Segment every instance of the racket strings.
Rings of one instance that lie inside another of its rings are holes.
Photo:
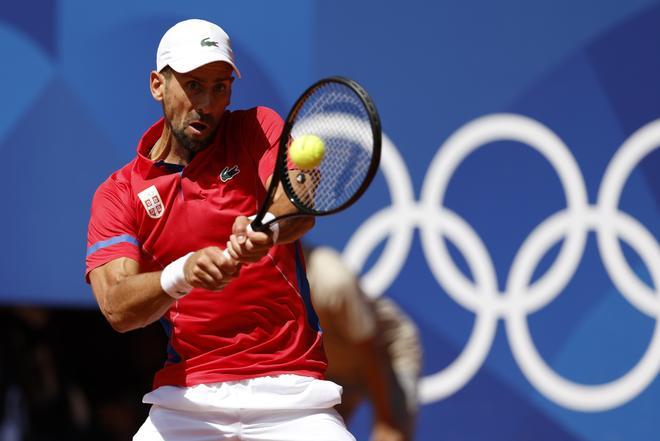
[[[324,158],[318,166],[311,170],[291,170],[290,175],[295,195],[305,207],[321,212],[334,210],[348,202],[362,186],[369,172],[373,154],[374,139],[369,114],[363,102],[353,89],[341,83],[328,83],[314,90],[300,108],[293,123],[291,132],[293,137],[309,134],[315,135],[323,140],[325,148]]]

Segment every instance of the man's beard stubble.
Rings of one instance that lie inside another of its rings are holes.
[[[162,104],[165,120],[177,141],[185,150],[193,154],[194,154],[204,149],[210,145],[215,137],[215,136],[220,125],[216,123],[215,127],[207,137],[197,141],[192,139],[184,132],[190,121],[199,120],[211,127],[215,121],[209,116],[196,114],[193,118],[187,117],[181,129],[175,128],[170,119],[164,101]]]
[[[193,154],[198,152],[204,149],[210,145],[214,138],[217,131],[217,127],[205,138],[198,141],[191,139],[184,131],[187,126],[184,126],[184,129],[177,129],[171,125],[172,124],[168,121],[171,129],[174,136],[182,147],[186,150]]]

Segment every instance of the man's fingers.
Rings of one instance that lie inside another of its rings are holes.
[[[217,247],[208,247],[193,254],[186,264],[184,271],[186,271],[186,278],[192,286],[213,290],[220,290],[230,282],[238,271],[238,260],[231,257],[229,258]]]
[[[246,243],[245,244],[245,249],[250,253],[254,253],[259,247],[258,245],[254,245],[256,244],[251,240],[253,239],[247,239]]]
[[[231,260],[227,259],[221,266],[221,271],[226,275],[225,280],[229,277],[234,278],[238,276],[240,272],[241,266],[240,261],[232,259]]]
[[[250,223],[249,219],[244,216],[238,216],[235,220],[232,227],[232,231],[233,235],[235,235],[237,240],[239,244],[245,243],[248,233],[248,227]]]
[[[225,277],[219,266],[214,262],[210,261],[208,262],[200,262],[199,268],[207,275],[211,277],[213,282],[220,283],[223,279]]]
[[[269,247],[255,244],[248,239],[243,243],[239,243],[239,239],[236,235],[232,234],[229,241],[227,243],[227,247],[228,251],[234,260],[245,263],[254,263],[263,257],[267,251]]]
[[[208,289],[210,288],[215,289],[225,278],[220,268],[216,266],[209,256],[203,256],[206,258],[202,258],[198,261],[196,266],[193,270],[193,276],[199,280]]]
[[[246,250],[252,253],[262,253],[270,248],[273,244],[272,237],[265,232],[261,232],[249,231],[245,245]]]
[[[240,256],[236,250],[237,249],[235,245],[231,241],[227,241],[226,246],[226,251],[233,260],[238,261],[240,257]]]
[[[230,253],[233,253],[232,256],[235,259],[239,261],[244,254],[245,240],[242,242],[240,242],[239,237],[235,234],[231,234],[229,240],[228,245],[231,245]]]
[[[205,272],[199,268],[196,268],[193,272],[193,277],[191,285],[199,287],[206,289],[213,290],[217,289],[216,287],[217,283],[211,275]]]
[[[229,282],[235,278],[234,276],[228,273],[221,273],[222,277],[218,278],[218,276],[211,275],[211,274],[200,270],[200,271],[196,273],[193,279],[193,286],[199,287],[210,290],[215,291],[223,289]]]

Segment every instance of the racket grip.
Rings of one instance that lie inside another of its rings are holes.
[[[253,231],[260,232],[270,230],[272,234],[273,243],[276,243],[279,235],[279,224],[276,222],[268,223],[276,219],[275,215],[268,211],[263,217],[259,223],[258,220],[258,216],[248,218],[253,220],[248,226],[248,229]]]
[[[260,223],[253,223],[249,225],[249,227],[252,231],[261,232],[262,232],[268,229],[269,228]]]

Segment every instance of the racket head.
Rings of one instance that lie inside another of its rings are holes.
[[[353,80],[343,77],[335,76],[320,80],[308,88],[296,102],[287,116],[281,137],[277,160],[276,171],[289,198],[302,215],[324,216],[343,210],[357,201],[366,190],[377,172],[381,153],[381,123],[375,104],[363,87]],[[323,140],[324,150],[323,160],[312,170],[303,170],[294,163],[289,154],[292,139],[305,135],[313,135]]]

